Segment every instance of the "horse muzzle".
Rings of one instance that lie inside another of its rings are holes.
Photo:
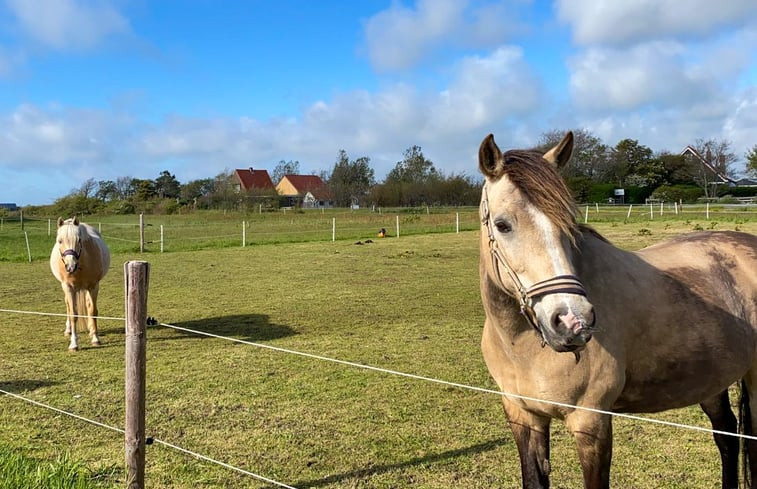
[[[583,297],[579,296],[567,301],[565,305],[551,309],[551,313],[546,316],[538,313],[540,330],[545,343],[558,352],[574,352],[582,350],[592,338],[596,319],[593,306]],[[537,310],[542,309],[537,306]]]
[[[71,249],[67,249],[61,253],[61,259],[63,262],[67,273],[71,274],[76,272],[78,269],[78,262],[80,254],[75,250]]]

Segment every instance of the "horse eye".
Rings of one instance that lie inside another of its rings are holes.
[[[499,219],[494,222],[495,226],[500,233],[508,233],[513,230],[512,229],[511,224],[506,221],[502,219]]]

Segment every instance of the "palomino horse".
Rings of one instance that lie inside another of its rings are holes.
[[[556,171],[570,159],[574,138],[570,133],[547,153],[511,149],[503,154],[489,134],[479,148],[479,167],[485,178],[481,201],[480,284],[486,319],[481,346],[488,369],[503,393],[504,409],[519,451],[523,488],[549,488],[549,442],[551,418],[562,419],[575,438],[585,489],[609,488],[612,445],[611,412],[655,412],[699,403],[717,431],[736,432],[738,424],[749,434],[757,411],[750,403],[757,395],[757,236],[734,232],[696,232],[634,252],[620,250],[575,219],[575,205],[566,186]],[[739,438],[717,433],[713,436],[722,457],[722,488],[738,488]],[[757,442],[747,438],[744,444],[744,473],[748,488],[757,475]],[[744,422],[738,423],[731,409],[727,389],[740,379]],[[560,404],[543,403],[532,399],[553,401]]]
[[[64,294],[67,314],[65,334],[70,336],[69,350],[78,350],[77,333],[77,326],[86,324],[93,345],[101,345],[97,333],[97,299],[99,288],[99,283],[108,271],[110,260],[109,250],[97,230],[75,218],[66,220],[58,219],[57,237],[50,256],[50,265],[53,275],[60,281]]]

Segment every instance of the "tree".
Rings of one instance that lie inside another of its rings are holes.
[[[721,180],[721,177],[727,177],[733,174],[732,167],[736,160],[736,156],[731,149],[731,143],[727,140],[719,140],[711,139],[705,140],[700,138],[696,140],[694,148],[703,161],[692,161],[695,172],[694,179],[697,185],[703,188],[705,193],[705,197],[710,198],[715,197],[717,193],[715,187]],[[695,160],[699,158],[692,158]]]
[[[95,195],[95,192],[97,188],[97,183],[94,178],[90,178],[83,182],[80,187],[72,192],[76,194],[85,198],[89,198]]]
[[[300,170],[300,165],[299,161],[285,161],[281,159],[272,172],[272,177],[274,185],[277,185],[280,181],[285,175],[294,174],[299,174]]]
[[[135,185],[133,185],[133,177],[118,177],[115,183],[116,185],[116,190],[119,200],[124,200],[134,195],[135,189]]]
[[[386,177],[382,194],[390,203],[401,205],[417,205],[423,203],[430,203],[430,198],[432,186],[439,181],[440,175],[430,160],[426,159],[420,146],[415,145],[404,151],[404,159],[396,164]]]
[[[177,198],[180,194],[181,185],[174,175],[164,170],[155,181],[155,191],[160,198]]]
[[[355,160],[350,161],[345,150],[340,149],[335,163],[330,175],[325,180],[334,198],[336,205],[344,207],[361,202],[375,182],[374,175],[374,171],[370,166],[370,157],[361,157]]]
[[[662,151],[655,156],[662,166],[664,173],[664,177],[661,183],[669,185],[691,185],[695,184],[694,177],[696,173],[696,169],[689,160],[682,155],[674,154],[664,151]]]
[[[187,202],[191,202],[194,207],[196,207],[200,199],[207,199],[213,192],[215,188],[215,181],[210,178],[205,179],[193,180],[181,186],[180,195],[183,200]]]
[[[587,130],[583,129],[573,130],[574,138],[574,146],[572,158],[561,172],[566,178],[577,177],[586,177],[592,180],[600,181],[608,161],[609,153],[607,146],[600,139]],[[552,130],[542,134],[536,149],[542,152],[546,152],[560,142],[567,131],[563,130]]]
[[[118,199],[118,192],[116,182],[109,180],[105,181],[99,181],[97,190],[94,196],[104,202],[112,201]]]
[[[608,164],[604,171],[603,181],[623,187],[628,184],[642,186],[648,186],[659,180],[663,173],[661,165],[653,161],[653,153],[651,149],[632,139],[622,139],[613,149]]]
[[[233,172],[227,169],[214,177],[213,182],[213,191],[209,198],[211,206],[227,210],[235,208],[239,202],[240,197],[234,187],[234,181]]]
[[[424,157],[420,146],[415,145],[405,150],[404,155],[404,159],[396,164],[394,169],[390,171],[386,178],[387,181],[411,183],[423,183],[438,175],[437,171],[432,162]]]
[[[136,201],[145,202],[155,197],[157,194],[155,187],[155,183],[153,180],[145,179],[131,179],[132,192],[131,194]]]
[[[755,145],[745,154],[746,164],[746,170],[752,175],[757,176],[757,145]]]

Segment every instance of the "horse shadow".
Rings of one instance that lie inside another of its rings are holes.
[[[30,380],[26,379],[24,380],[8,381],[6,382],[0,381],[0,389],[9,392],[18,394],[20,393],[33,391],[41,388],[59,384],[60,382],[43,380]]]
[[[160,325],[173,330],[180,335],[179,338],[212,338],[201,333],[205,333],[221,336],[226,336],[253,342],[268,341],[299,334],[289,326],[271,323],[268,315],[262,314],[239,314],[226,316],[199,319]]]
[[[445,451],[400,462],[370,467],[339,474],[334,474],[321,479],[311,480],[301,480],[294,483],[293,487],[312,488],[325,486],[353,479],[364,479],[373,476],[415,466],[424,466],[430,464],[442,462],[459,457],[473,455],[493,450],[512,442],[509,438],[499,438],[490,440],[467,447]],[[263,489],[274,489],[274,486],[265,485]]]

